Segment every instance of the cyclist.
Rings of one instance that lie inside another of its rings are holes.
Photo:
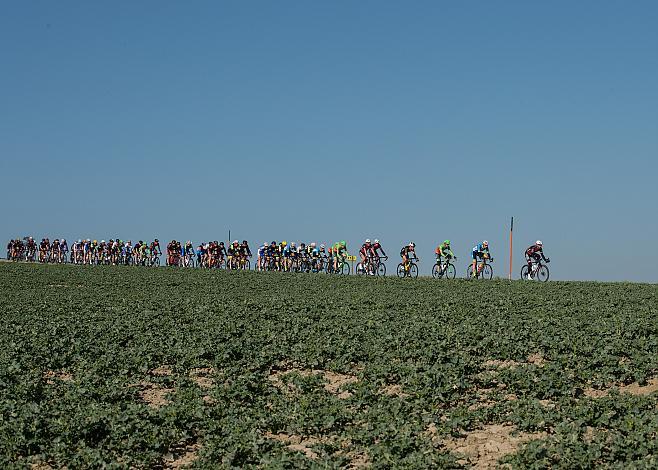
[[[347,255],[347,250],[346,241],[343,240],[333,245],[334,267],[334,271],[338,272],[338,266],[340,261],[342,263]]]
[[[188,266],[192,260],[193,260],[196,255],[194,248],[190,240],[188,240],[185,244],[182,250],[182,254],[184,258],[185,266]]]
[[[534,245],[532,245],[526,249],[525,254],[526,259],[528,268],[528,273],[527,277],[530,281],[532,279],[533,271],[533,263],[538,263],[540,259],[546,262],[550,262],[550,259],[546,257],[543,252],[543,244],[541,240],[537,240]]]
[[[246,261],[247,258],[251,258],[252,257],[252,253],[248,244],[247,240],[243,240],[242,244],[240,246],[240,254],[242,258]]]
[[[228,254],[225,245],[223,241],[219,242],[215,241],[217,258],[218,264],[222,262],[227,258],[228,258]]]
[[[487,240],[484,240],[483,242],[473,247],[472,252],[472,277],[475,277],[479,274],[477,266],[476,266],[478,259],[487,259],[491,258],[489,248],[489,244]]]
[[[236,258],[238,257],[239,253],[239,244],[236,239],[229,247],[227,251],[227,264],[232,268],[237,268],[237,262]]]
[[[59,248],[60,256],[59,263],[66,262],[66,259],[69,249],[66,239],[62,238],[60,241]]]
[[[36,242],[34,241],[33,237],[29,237],[27,244],[27,250],[28,256],[27,254],[28,261],[34,261],[35,254],[37,250]]]
[[[368,260],[374,256],[373,246],[370,239],[366,239],[364,243],[360,248],[359,253],[361,260],[362,269],[365,271],[367,268],[369,272],[370,270]]]
[[[375,260],[378,260],[380,256],[377,251],[381,251],[381,256],[387,257],[385,256],[387,256],[383,249],[383,248],[378,239],[375,239],[372,247]]]
[[[265,260],[266,252],[268,245],[265,241],[258,249],[257,252],[257,259],[256,266],[258,271],[264,270],[265,266]]]
[[[130,264],[131,258],[132,260],[133,247],[131,241],[132,240],[128,240],[122,248],[122,251],[123,263],[127,265]]]
[[[159,242],[160,241],[157,238],[151,243],[150,248],[153,256],[158,256],[161,254],[161,250]]]
[[[409,271],[409,262],[414,259],[419,260],[415,252],[415,242],[411,242],[401,248],[400,255],[402,258],[405,271]]]
[[[437,258],[437,262],[440,266],[443,258],[441,257],[445,257],[448,261],[453,258],[456,259],[456,257],[451,249],[451,244],[450,240],[446,240],[441,244],[436,247],[435,252]]]

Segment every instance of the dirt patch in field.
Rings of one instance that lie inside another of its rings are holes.
[[[535,366],[541,367],[545,365],[546,361],[542,354],[538,353],[536,353],[529,356],[528,355],[527,362],[530,364],[537,365]]]
[[[337,396],[342,399],[348,399],[352,394],[348,391],[341,391],[341,388],[352,383],[358,382],[358,378],[354,376],[325,370],[309,369],[299,369],[294,368],[290,369],[273,371],[267,378],[277,388],[293,393],[297,391],[297,387],[290,383],[284,383],[283,377],[289,374],[296,373],[303,377],[307,377],[315,375],[321,375],[325,381],[324,388],[326,391]]]
[[[167,405],[171,402],[167,397],[170,394],[174,392],[174,389],[162,387],[158,384],[147,382],[142,382],[136,385],[140,387],[139,396],[149,406],[156,409]]]
[[[646,385],[641,385],[637,382],[626,385],[613,386],[605,389],[599,389],[589,388],[584,390],[584,395],[590,398],[600,398],[608,396],[615,388],[621,394],[625,393],[636,396],[645,396],[658,391],[658,378],[653,378],[648,381]]]
[[[287,449],[296,452],[301,452],[308,458],[312,460],[317,460],[320,456],[311,448],[318,444],[335,443],[336,439],[332,437],[322,436],[301,436],[283,433],[276,434],[268,432],[264,434],[266,438],[277,441],[285,445]],[[352,469],[363,468],[371,466],[369,457],[366,453],[355,450],[350,450],[353,446],[352,442],[348,439],[341,441],[340,444],[341,449],[337,451],[333,454],[347,457],[350,461],[347,467]]]
[[[149,370],[149,375],[154,376],[160,377],[171,376],[173,375],[173,371],[170,365],[162,365],[158,367],[153,369]]]
[[[191,466],[198,458],[198,453],[201,447],[201,445],[197,443],[193,443],[189,444],[183,444],[170,449],[169,453],[163,458],[163,467],[169,469],[179,469]]]
[[[535,353],[528,356],[525,362],[520,362],[512,360],[502,360],[494,359],[488,360],[482,363],[482,367],[489,369],[503,369],[507,368],[512,369],[526,365],[530,364],[535,366],[542,367],[546,364],[546,360],[542,354],[538,353]]]
[[[480,429],[466,433],[464,437],[446,439],[440,442],[450,451],[465,456],[458,463],[471,466],[477,469],[489,469],[498,467],[498,461],[505,456],[515,453],[521,445],[532,440],[543,438],[547,434],[543,433],[530,434],[526,433],[516,433],[516,427],[509,425],[488,425]]]
[[[265,437],[282,443],[290,450],[303,453],[308,458],[314,460],[318,458],[318,454],[310,448],[312,446],[322,442],[329,442],[329,438],[320,438],[311,436],[307,437],[303,437],[296,435],[290,435],[283,433],[274,434],[270,432],[265,433]]]
[[[207,389],[212,388],[214,384],[214,379],[210,376],[214,373],[214,369],[210,368],[195,368],[190,371],[189,374],[190,379],[198,386],[203,389]]]
[[[64,371],[56,371],[48,370],[43,373],[43,377],[47,384],[54,385],[56,380],[65,382],[69,382],[73,380],[73,376],[69,373]]]
[[[402,398],[406,398],[410,396],[410,395],[404,392],[401,385],[397,384],[392,384],[381,388],[378,393],[389,396],[394,396]]]

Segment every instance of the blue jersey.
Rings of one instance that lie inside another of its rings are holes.
[[[489,254],[489,246],[486,247],[481,243],[473,247],[472,253],[474,260],[477,256],[481,255],[486,254],[484,253]]]

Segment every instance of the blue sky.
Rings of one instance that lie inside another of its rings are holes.
[[[489,239],[499,273],[507,273],[509,217],[515,216],[515,276],[525,247],[538,238],[544,241],[554,279],[635,280],[657,282],[656,221],[658,150],[658,3],[652,1],[510,2],[300,2],[43,2],[6,2],[0,21],[0,103],[1,238],[23,235],[105,238],[220,239],[231,233],[256,243],[280,239],[326,242],[346,239],[354,249],[366,237],[378,237],[393,256],[409,239],[417,242],[424,272],[429,272],[436,241],[452,239],[461,273],[474,243]]]

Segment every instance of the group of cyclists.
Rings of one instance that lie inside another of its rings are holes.
[[[173,240],[167,244],[166,250],[168,266],[196,267],[215,268],[242,269],[250,270],[250,260],[252,253],[247,240],[243,240],[241,243],[236,240],[228,244],[228,249],[223,241],[212,241],[201,243],[195,248],[191,241],[183,243],[177,240]]]
[[[7,260],[19,260],[44,263],[56,263],[61,264],[65,263],[93,265],[131,265],[154,266],[159,265],[159,258],[161,251],[158,238],[149,243],[140,240],[133,245],[131,240],[111,239],[107,242],[103,240],[79,239],[69,246],[65,238],[55,239],[51,242],[49,238],[43,238],[39,244],[31,236],[20,239],[10,240],[7,246]]]
[[[58,263],[159,266],[161,251],[158,238],[148,243],[140,240],[133,245],[131,240],[111,239],[107,242],[103,240],[77,239],[70,248],[65,238],[50,240],[44,237],[39,244],[31,237],[11,239],[7,246],[7,259],[47,263]],[[351,273],[351,258],[348,253],[347,244],[345,240],[327,245],[321,243],[265,242],[257,248],[256,271]],[[195,248],[191,241],[183,243],[173,239],[166,247],[166,265],[171,266],[240,269],[251,269],[252,252],[246,240],[226,243],[217,240],[201,243]],[[355,273],[367,275],[385,275],[386,268],[383,262],[389,258],[378,239],[371,241],[368,237],[359,249],[359,261],[355,267]],[[484,240],[473,247],[471,263],[467,272],[468,277],[492,277],[493,271],[488,263],[493,261],[488,241]],[[551,262],[544,254],[542,241],[538,240],[525,250],[526,263],[523,267],[522,278],[533,279],[545,269],[548,277],[547,269],[541,262]],[[451,261],[457,259],[452,250],[450,240],[445,240],[435,248],[436,263],[432,271],[435,277],[454,277],[454,266]],[[417,258],[414,241],[402,246],[400,252],[401,262],[398,266],[398,274],[402,277],[417,275]]]

